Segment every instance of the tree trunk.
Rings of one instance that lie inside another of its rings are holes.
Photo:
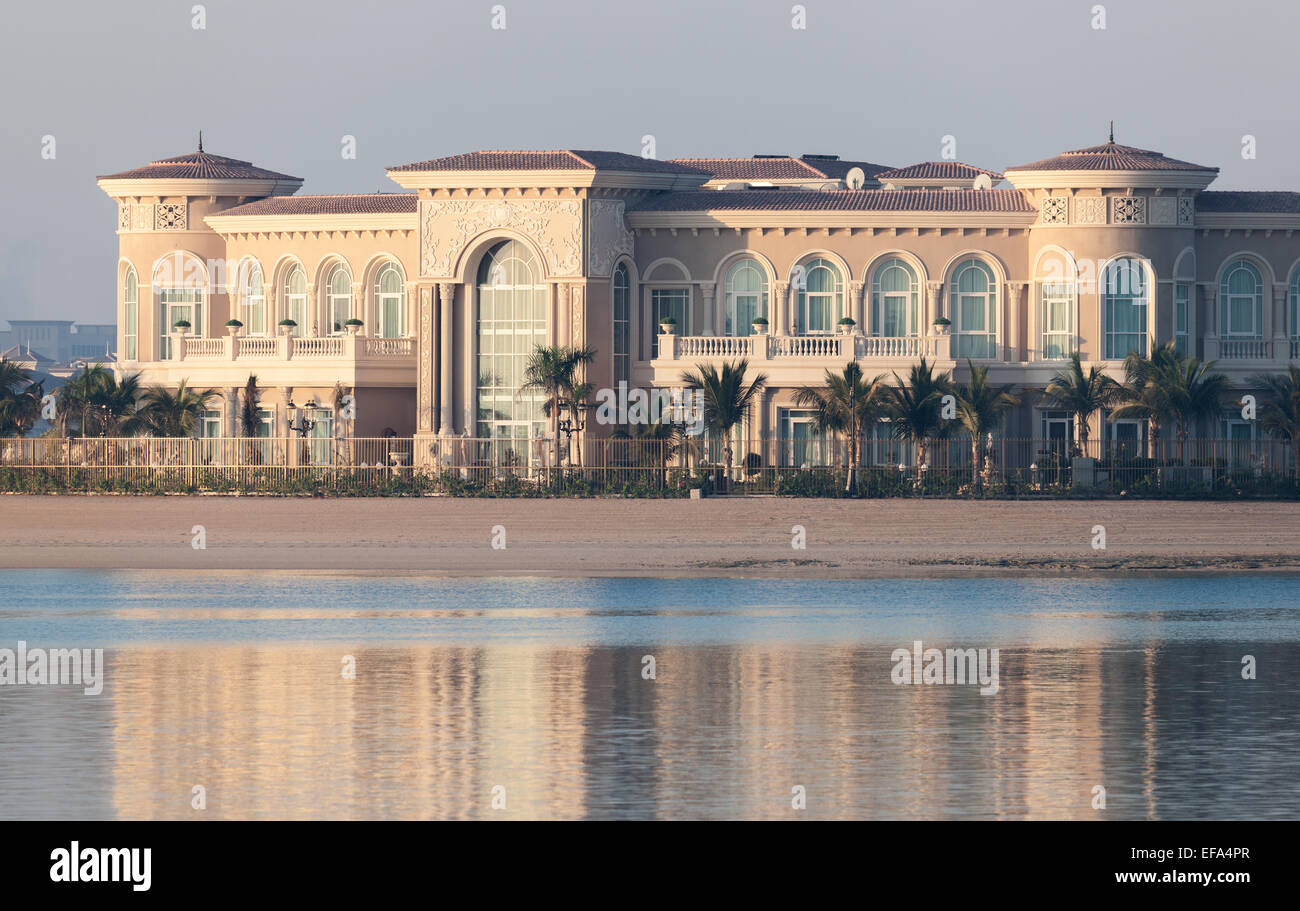
[[[859,435],[855,428],[852,433],[849,443],[849,463],[846,482],[846,492],[851,494],[855,492],[856,484],[856,474],[858,463],[858,445]]]
[[[982,461],[980,453],[980,435],[977,433],[972,433],[971,453],[972,457],[972,486],[974,490],[978,492],[981,488],[982,474]]]

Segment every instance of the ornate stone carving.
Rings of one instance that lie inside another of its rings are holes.
[[[185,203],[165,203],[155,206],[154,230],[185,230],[187,226],[187,207]]]
[[[1041,210],[1041,224],[1068,224],[1068,202],[1067,197],[1059,196],[1048,196],[1043,199]]]
[[[1146,198],[1139,196],[1122,196],[1112,198],[1112,224],[1146,224]]]
[[[589,203],[589,262],[588,271],[590,275],[603,277],[611,274],[616,259],[621,255],[632,255],[634,251],[634,236],[626,227],[624,220],[624,202],[620,200],[592,199]]]
[[[580,275],[582,263],[582,202],[576,199],[519,199],[459,200],[421,200],[420,207],[421,274],[430,277],[450,277],[456,260],[470,240],[486,231],[501,228],[515,230],[530,237],[540,247],[551,276]]]
[[[571,345],[581,347],[584,341],[585,335],[584,302],[584,287],[580,285],[572,286],[570,299],[571,315]]]
[[[132,216],[131,229],[138,231],[145,231],[154,229],[154,205],[146,203],[132,204]]]
[[[132,209],[130,203],[122,202],[119,206],[119,230],[130,230],[132,222]]]
[[[1178,224],[1181,226],[1191,226],[1194,222],[1194,197],[1186,196],[1178,198]]]
[[[1104,224],[1106,220],[1106,201],[1104,197],[1075,197],[1073,201],[1073,223],[1078,224]]]
[[[1177,200],[1173,197],[1159,196],[1150,198],[1148,214],[1149,218],[1149,223],[1153,225],[1172,226],[1176,224],[1177,214],[1176,210]]]

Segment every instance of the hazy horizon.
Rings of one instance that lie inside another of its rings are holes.
[[[1300,70],[1292,45],[1300,6],[1245,0],[1229,6],[1208,0],[1105,3],[1106,29],[1093,29],[1095,0],[1050,5],[1027,0],[870,6],[839,0],[805,1],[807,29],[793,29],[791,2],[600,3],[589,0],[504,1],[449,7],[376,1],[261,4],[243,0],[206,3],[206,29],[193,29],[193,4],[149,0],[111,6],[81,1],[18,6],[7,12],[0,75],[22,91],[6,93],[3,179],[11,217],[2,227],[0,319],[115,320],[115,204],[96,186],[95,177],[192,151],[202,129],[205,150],[303,177],[302,194],[396,190],[384,167],[469,150],[497,148],[597,148],[640,154],[643,135],[655,136],[657,158],[825,153],[896,166],[940,158],[942,137],[953,135],[957,160],[999,169],[1104,141],[1111,118],[1118,141],[1222,169],[1212,189],[1300,190],[1294,155],[1300,128],[1286,106]],[[356,160],[341,158],[343,136],[356,136]],[[1242,140],[1256,137],[1257,158],[1243,159]],[[505,7],[506,29],[492,28],[495,5]],[[55,137],[55,159],[42,158],[44,136]]]

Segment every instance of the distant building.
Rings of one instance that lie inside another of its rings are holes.
[[[9,319],[10,330],[0,333],[0,351],[15,350],[21,351],[24,357],[33,356],[52,365],[70,365],[77,361],[110,362],[115,360],[117,328],[115,323],[101,324],[78,324],[70,320],[23,320]]]

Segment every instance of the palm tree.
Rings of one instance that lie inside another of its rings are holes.
[[[1123,403],[1110,414],[1111,420],[1130,419],[1147,420],[1150,430],[1151,452],[1158,457],[1162,426],[1172,412],[1170,375],[1176,355],[1172,341],[1153,350],[1150,358],[1136,351],[1129,353],[1124,360],[1125,382],[1120,389],[1116,400]]]
[[[242,436],[249,438],[256,437],[261,424],[259,406],[260,392],[256,375],[250,375],[243,390],[242,403],[240,413],[240,431]]]
[[[528,360],[519,392],[539,391],[544,394],[543,412],[551,421],[555,444],[555,463],[558,467],[560,456],[560,416],[562,410],[574,411],[576,398],[575,390],[580,384],[580,370],[595,359],[595,350],[589,347],[549,346],[537,345]]]
[[[30,374],[16,363],[0,357],[0,437],[15,433],[22,437],[25,433],[24,427],[29,421],[33,422],[40,409],[40,401],[43,396],[43,382],[33,383]],[[33,413],[33,395],[35,412]]]
[[[985,467],[983,462],[980,444],[984,434],[1001,425],[1006,411],[1018,403],[1019,399],[1011,393],[1012,385],[997,387],[989,384],[987,378],[988,366],[975,366],[969,358],[970,381],[956,385],[954,392],[957,400],[957,412],[962,425],[971,435],[973,485],[977,491],[980,487]]]
[[[951,384],[947,375],[935,376],[933,366],[923,356],[919,363],[911,367],[906,382],[894,372],[898,385],[890,388],[891,398],[889,412],[896,438],[913,441],[917,448],[917,474],[913,487],[920,488],[922,481],[922,472],[926,462],[928,440],[945,438],[951,431],[950,423],[942,418],[941,406],[943,396],[951,393]]]
[[[163,438],[184,438],[192,436],[199,419],[211,400],[217,397],[219,393],[212,389],[196,391],[188,387],[183,379],[174,393],[162,385],[151,386],[142,394],[140,406],[127,426],[137,434]]]
[[[868,431],[885,413],[888,407],[888,393],[879,376],[866,381],[856,360],[846,364],[841,373],[825,370],[825,387],[802,387],[795,392],[795,403],[814,409],[814,425],[819,432],[846,433],[849,443],[849,463],[845,491],[852,492],[856,487],[860,442]]]
[[[1091,366],[1085,376],[1081,363],[1080,353],[1076,351],[1070,355],[1070,367],[1056,374],[1044,390],[1044,397],[1052,404],[1076,417],[1079,430],[1079,444],[1083,455],[1088,456],[1089,423],[1092,415],[1115,404],[1120,394],[1120,386],[1095,365]]]
[[[69,435],[74,421],[81,436],[117,436],[135,412],[139,393],[139,374],[124,375],[119,379],[114,372],[102,364],[87,367],[70,379],[59,391],[57,425],[62,434]]]
[[[697,365],[695,370],[682,372],[681,381],[686,388],[703,392],[704,428],[723,439],[725,479],[730,480],[733,460],[731,432],[745,417],[766,386],[767,378],[766,374],[758,374],[747,385],[744,380],[748,370],[748,359],[733,362],[723,361],[721,371],[709,364]]]
[[[1196,358],[1176,353],[1171,347],[1172,357],[1157,376],[1157,381],[1165,385],[1170,415],[1174,423],[1177,443],[1177,459],[1180,464],[1184,462],[1185,445],[1191,427],[1201,418],[1217,418],[1223,410],[1223,398],[1232,388],[1232,381],[1224,374],[1211,372],[1217,361],[1201,362]]]
[[[1300,478],[1300,368],[1290,364],[1285,375],[1264,375],[1254,378],[1253,383],[1264,390],[1264,400],[1258,412],[1259,425],[1264,431],[1287,441],[1291,448],[1293,459],[1293,472]]]

